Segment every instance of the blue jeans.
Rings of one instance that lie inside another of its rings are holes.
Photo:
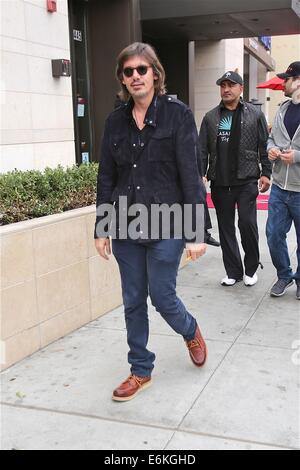
[[[273,264],[277,270],[278,279],[290,280],[294,278],[298,282],[300,282],[300,192],[296,192],[284,190],[273,184],[269,201],[269,210],[266,230],[267,240]],[[297,253],[298,267],[294,276],[292,271],[286,239],[287,235],[291,228],[293,221],[297,236]]]
[[[141,377],[150,376],[154,366],[155,354],[147,349],[149,330],[147,298],[149,293],[153,305],[174,331],[183,336],[187,341],[194,338],[197,324],[193,316],[187,310],[176,294],[176,281],[179,265],[184,247],[184,240],[170,239],[143,243],[130,240],[113,240],[112,249],[119,266],[121,277],[127,335],[127,339],[129,347],[128,361],[131,366],[131,373]]]

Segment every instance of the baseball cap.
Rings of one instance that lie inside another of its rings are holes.
[[[290,64],[285,73],[276,74],[278,75],[276,76],[282,79],[286,79],[290,77],[293,77],[300,76],[300,61],[297,61]]]
[[[238,84],[243,85],[243,78],[236,72],[232,71],[228,71],[219,79],[218,79],[216,83],[219,87],[223,81],[230,81]]]

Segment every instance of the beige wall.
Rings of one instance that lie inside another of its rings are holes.
[[[93,236],[95,216],[95,206],[69,211],[65,213],[1,227],[1,281],[0,364],[0,368],[4,369],[60,338],[86,324],[122,304],[119,270],[114,258],[107,262],[99,257],[94,246]]]
[[[270,77],[269,78],[273,77],[276,73],[280,73],[285,71],[290,63],[295,61],[300,60],[300,34],[296,35],[284,36],[276,36],[272,37],[272,56],[276,62],[276,70],[274,73],[270,73]],[[284,95],[281,91],[270,91],[269,118],[270,122],[273,122],[274,117],[278,109],[279,104],[286,99]]]
[[[63,77],[56,79],[52,77],[51,59],[70,58],[67,0],[57,0],[57,12],[52,14],[46,11],[46,0],[0,0],[1,12],[1,95],[2,99],[1,126],[1,143],[0,172],[6,172],[15,168],[22,169],[41,169],[47,166],[56,167],[59,163],[67,165],[75,163],[71,77]]]
[[[269,103],[266,99],[269,95],[269,91],[264,89],[256,89],[257,94],[257,98],[260,103],[262,103],[262,108],[261,108],[264,113],[266,117],[267,121],[269,121]],[[263,82],[267,80],[268,72],[265,66],[259,62],[257,62],[257,78],[256,85]]]
[[[222,76],[226,71],[238,68],[241,75],[243,75],[243,61],[244,39],[228,39],[219,41],[197,41],[195,44],[195,115],[198,128],[206,112],[217,105],[220,100],[220,93],[219,88],[216,84],[216,80]]]

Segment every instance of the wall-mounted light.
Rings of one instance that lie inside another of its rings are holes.
[[[52,76],[58,78],[56,77],[60,77],[64,76],[67,77],[71,76],[71,63],[69,59],[55,59],[53,60],[52,61]]]

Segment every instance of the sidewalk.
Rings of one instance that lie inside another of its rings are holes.
[[[299,448],[299,364],[299,354],[295,350],[296,341],[300,339],[299,325],[300,303],[295,297],[295,287],[289,289],[283,298],[271,299],[268,292],[276,276],[269,255],[264,233],[267,211],[259,211],[260,243],[264,270],[259,270],[259,284],[250,288],[241,283],[231,288],[220,287],[219,282],[224,275],[220,249],[210,246],[205,257],[183,269],[178,277],[178,293],[199,322],[209,348],[208,362],[203,369],[196,369],[189,359],[183,340],[168,327],[153,308],[150,309],[150,337],[149,348],[157,354],[153,386],[126,404],[111,401],[111,392],[128,374],[126,335],[121,307],[85,327],[58,341],[1,374],[2,388],[1,393],[2,449],[103,449],[107,450],[134,449],[154,450],[235,449]],[[289,239],[294,267],[296,263],[295,251],[296,243],[293,227]],[[211,211],[214,229],[216,228],[215,213]]]

